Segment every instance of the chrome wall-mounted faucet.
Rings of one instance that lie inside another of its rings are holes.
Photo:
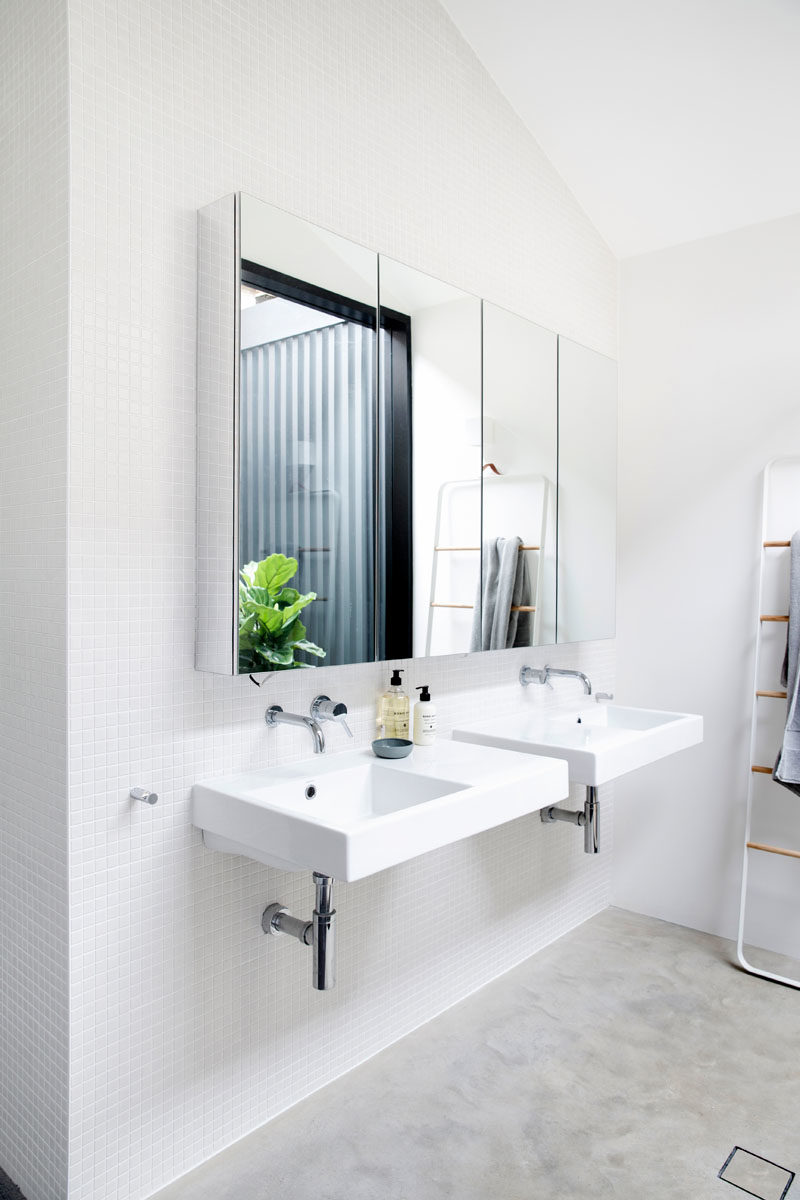
[[[335,721],[344,728],[348,736],[352,738],[353,734],[346,722],[347,707],[344,703],[331,701],[329,697],[321,694],[312,701],[309,716],[285,712],[280,705],[272,705],[265,712],[265,722],[270,727],[281,724],[307,727],[312,736],[315,754],[325,753],[326,744],[321,722]]]
[[[520,670],[519,679],[522,686],[526,687],[532,683],[553,687],[549,677],[554,676],[574,677],[582,682],[585,694],[592,694],[592,686],[588,676],[577,670],[552,667],[547,665],[540,669],[523,666]]]
[[[326,695],[320,694],[311,702],[310,709],[311,717],[318,722],[334,721],[343,727],[349,738],[354,737],[351,730],[345,719],[348,712],[347,706],[342,702],[334,702]]]

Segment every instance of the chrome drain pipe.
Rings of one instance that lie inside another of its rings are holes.
[[[335,941],[336,911],[332,906],[332,877],[314,872],[313,877],[316,889],[316,902],[311,921],[295,918],[279,902],[268,905],[262,914],[261,925],[263,932],[275,936],[288,935],[313,949],[312,986],[317,990],[331,990],[335,985]]]
[[[599,804],[596,786],[586,786],[586,798],[583,810],[574,811],[561,809],[555,806],[551,806],[540,810],[541,821],[546,824],[562,821],[574,824],[584,829],[584,852],[590,854],[595,854],[599,852]]]
[[[318,990],[329,990],[335,987],[335,945],[336,911],[332,906],[332,877],[327,876],[314,872],[313,876],[316,888],[316,902],[312,920],[313,926],[313,945],[314,955],[312,977],[312,986]]]
[[[586,786],[586,798],[584,808],[584,851],[588,854],[596,854],[599,850],[599,804],[596,786]]]

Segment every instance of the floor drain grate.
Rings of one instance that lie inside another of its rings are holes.
[[[761,1200],[784,1200],[795,1177],[795,1173],[773,1162],[740,1147],[736,1145],[718,1173],[718,1177],[744,1192]]]

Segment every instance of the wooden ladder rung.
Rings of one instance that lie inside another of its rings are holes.
[[[773,691],[760,690],[756,691],[756,697],[762,697],[783,699],[787,699],[787,693],[784,691]]]
[[[769,615],[763,614],[758,618],[762,622],[777,622],[786,623],[790,620],[788,615]]]
[[[751,772],[754,773],[772,774],[773,768],[768,766],[753,765],[751,768]]]
[[[747,841],[747,848],[769,853],[776,854],[793,858],[800,859],[800,851],[783,848],[770,845]]]
[[[789,548],[791,544],[789,540],[785,541],[763,541],[763,548]]]

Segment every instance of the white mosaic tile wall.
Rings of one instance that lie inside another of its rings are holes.
[[[67,241],[68,162],[66,5],[58,0],[8,0],[2,6],[0,49],[0,280],[0,712],[0,1166],[36,1200],[58,1200],[66,1194],[68,1002],[66,612],[67,337],[68,258]]]
[[[321,681],[299,672],[256,690],[251,683],[194,672],[195,210],[240,188],[530,316],[608,354],[615,352],[616,269],[609,252],[434,0],[190,0],[69,0],[72,83],[72,370],[70,522],[70,761],[73,1009],[70,1200],[122,1200],[146,1195],[536,950],[607,904],[609,856],[589,861],[574,830],[523,820],[337,891],[340,932],[339,988],[324,996],[310,990],[308,957],[294,945],[266,942],[258,925],[264,902],[278,898],[299,912],[310,908],[311,880],[205,851],[189,820],[189,790],[196,778],[308,754],[309,747],[291,729],[265,730],[262,717],[268,703],[305,708]],[[446,724],[488,707],[501,712],[521,702],[516,675],[524,654],[417,663],[408,683],[430,682]],[[349,703],[359,745],[371,737],[374,698],[387,677],[383,667],[325,670],[324,689]],[[538,652],[531,660],[578,663],[605,689],[613,687],[613,643]],[[132,783],[156,788],[162,799],[152,810],[127,800]]]

